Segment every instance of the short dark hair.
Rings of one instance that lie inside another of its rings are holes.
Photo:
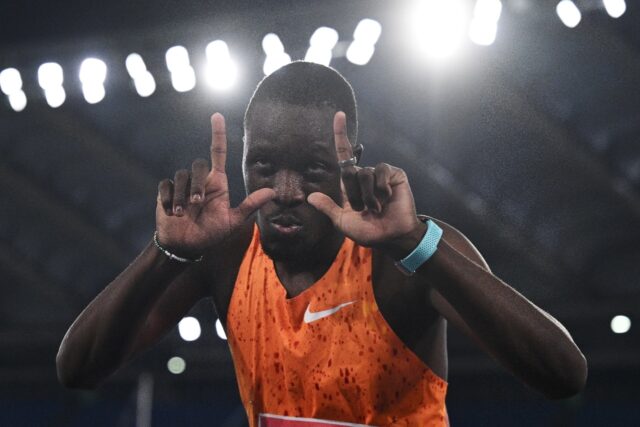
[[[352,86],[339,72],[330,67],[314,63],[302,61],[295,61],[284,66],[262,79],[256,88],[250,100],[244,116],[244,128],[248,128],[256,104],[270,102],[281,102],[303,106],[311,105],[328,106],[344,112],[347,118],[347,132],[351,144],[356,145],[358,127],[356,99]]]

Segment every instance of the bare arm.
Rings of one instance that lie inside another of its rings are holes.
[[[482,258],[462,235],[447,227],[448,231],[434,256],[418,269],[417,276],[427,289],[434,289],[424,300],[425,310],[432,304],[445,317],[468,334],[484,349],[528,384],[551,398],[567,397],[578,392],[584,387],[587,371],[585,358],[562,325],[490,272]],[[340,172],[346,193],[341,207],[325,194],[313,193],[308,196],[308,202],[327,215],[338,230],[361,245],[377,247],[395,259],[402,259],[416,247],[425,233],[426,225],[417,219],[413,197],[406,174],[402,170],[387,164],[380,164],[373,168],[358,167],[347,161],[353,156],[352,147],[347,138],[346,117],[340,112],[333,118],[337,160],[345,162]]]
[[[586,360],[563,325],[490,272],[489,268],[473,245],[458,231],[444,223],[437,221],[444,231],[444,236],[435,255],[417,272],[430,284],[427,304],[432,304],[440,313],[523,381],[549,398],[564,398],[576,394],[584,388],[587,372]]]
[[[136,259],[87,306],[70,327],[61,344],[56,360],[59,379],[65,386],[75,388],[93,388],[126,362],[156,342],[200,299],[207,295],[205,284],[195,266],[190,266],[170,260],[150,243]]]
[[[80,315],[72,325],[63,339],[57,358],[58,375],[62,383],[70,387],[93,387],[126,362],[158,340],[200,299],[209,295],[218,270],[205,262],[201,264],[186,264],[170,259],[150,243],[133,263],[101,292]],[[211,171],[205,159],[194,160],[191,171],[181,170],[176,173],[173,181],[167,179],[160,182],[156,207],[156,227],[160,243],[174,253],[187,258],[197,258],[198,254],[217,252],[212,258],[221,266],[229,255],[225,250],[230,240],[244,229],[253,212],[273,197],[273,189],[259,189],[251,194],[236,208],[230,208],[228,184],[225,169],[227,143],[224,118],[215,113],[212,117]]]

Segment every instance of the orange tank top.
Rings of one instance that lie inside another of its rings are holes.
[[[445,402],[447,383],[431,371],[395,334],[380,313],[373,294],[371,274],[372,268],[372,251],[346,239],[329,269],[316,283],[295,297],[289,298],[275,271],[273,261],[262,251],[258,228],[255,226],[252,240],[241,264],[230,303],[227,320],[227,334],[236,372],[240,395],[252,427],[279,426],[369,425],[386,426],[448,426]]]

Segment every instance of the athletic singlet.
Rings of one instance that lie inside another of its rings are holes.
[[[447,383],[431,371],[395,334],[380,313],[373,294],[372,281],[372,251],[346,239],[329,269],[316,283],[293,298],[287,298],[286,290],[279,280],[273,262],[262,250],[258,228],[254,227],[253,238],[241,264],[228,310],[227,331],[241,397],[251,426],[311,426],[364,424],[382,426],[448,426],[445,402]],[[328,420],[341,422],[332,425]]]

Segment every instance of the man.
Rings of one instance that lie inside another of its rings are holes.
[[[568,397],[583,389],[586,379],[586,361],[564,327],[490,272],[483,258],[462,234],[444,222],[417,216],[407,176],[401,169],[383,163],[371,168],[357,166],[363,147],[357,144],[356,103],[351,87],[335,70],[315,64],[295,61],[262,80],[246,111],[243,169],[247,198],[236,208],[230,208],[225,167],[227,145],[224,119],[219,113],[212,116],[211,171],[206,160],[194,160],[191,171],[182,170],[159,184],[156,214],[157,230],[153,240],[133,263],[97,296],[68,330],[56,359],[60,380],[69,387],[92,387],[159,339],[201,298],[212,297],[229,339],[241,395],[251,425],[297,425],[313,417],[330,426],[333,422],[376,425],[447,425],[444,401],[447,383],[446,322],[452,322],[525,383],[552,398]]]

